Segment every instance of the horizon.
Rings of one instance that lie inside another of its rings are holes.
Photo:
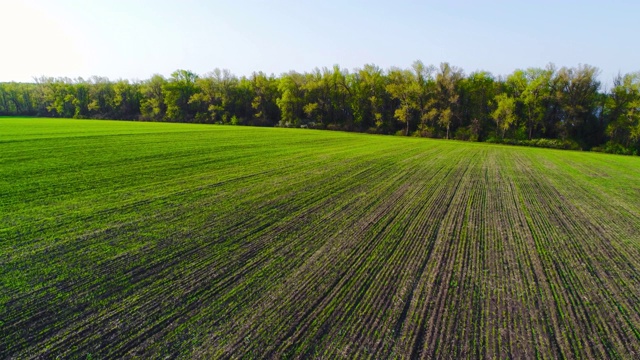
[[[88,79],[94,76],[142,81],[157,73],[167,78],[174,70],[185,69],[203,76],[217,68],[230,70],[237,77],[250,76],[254,71],[276,76],[293,71],[302,73],[337,65],[350,71],[373,63],[386,71],[393,67],[408,68],[418,59],[429,65],[447,62],[468,74],[484,70],[496,77],[507,76],[517,69],[542,68],[551,62],[558,67],[575,67],[582,64],[598,67],[602,88],[606,89],[618,73],[638,72],[640,68],[634,60],[640,58],[640,51],[627,45],[633,43],[633,16],[640,11],[640,4],[618,0],[605,6],[594,1],[556,3],[549,1],[515,4],[497,0],[484,5],[461,0],[446,4],[431,2],[396,1],[392,5],[384,1],[346,3],[330,1],[319,4],[302,1],[285,1],[267,2],[251,0],[238,4],[219,2],[188,1],[176,7],[171,1],[138,1],[131,4],[124,1],[100,2],[26,0],[18,3],[7,0],[0,0],[5,15],[0,15],[0,31],[12,34],[5,46],[14,50],[13,55],[0,58],[0,82],[31,82],[40,77]]]

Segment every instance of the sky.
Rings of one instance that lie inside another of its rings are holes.
[[[496,75],[507,75],[520,68],[543,67],[549,63],[570,67],[587,64],[600,68],[600,80],[607,84],[616,74],[640,71],[639,21],[640,1],[599,0],[478,1],[338,0],[311,1],[301,0],[235,0],[225,1],[209,0],[0,0],[0,81],[30,82],[39,76],[85,78],[95,75],[116,79],[144,80],[157,73],[168,77],[176,69],[187,69],[203,75],[217,68],[226,69],[239,76],[249,76],[254,70],[276,75],[293,70],[303,72],[336,64],[350,70],[373,63],[385,69],[393,66],[407,68],[416,60],[435,65],[446,62],[463,69],[467,74],[481,69]]]

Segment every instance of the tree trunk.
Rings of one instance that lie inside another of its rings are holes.
[[[532,120],[531,110],[530,105],[528,109],[529,121],[529,134],[528,139],[531,140],[532,138],[533,121]]]

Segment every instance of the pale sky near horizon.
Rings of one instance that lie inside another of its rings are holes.
[[[505,1],[482,1],[334,0],[316,1],[294,0],[179,1],[157,0],[0,0],[0,50],[0,82],[11,81],[29,82],[40,76],[86,78],[95,75],[118,79],[146,79],[156,73],[168,76],[176,69],[185,69],[204,74],[216,68],[228,69],[239,77],[257,71],[278,75],[291,70],[302,72],[337,64],[350,70],[372,63],[386,69],[392,66],[407,68],[416,60],[435,65],[445,61],[462,68],[466,74],[483,69],[496,75],[506,75],[519,68],[542,67],[551,62],[559,66],[593,65],[601,70],[600,78],[606,85],[616,74],[640,71],[640,50],[638,46],[640,1]]]

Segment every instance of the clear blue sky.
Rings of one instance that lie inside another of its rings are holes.
[[[202,75],[216,68],[227,68],[237,75],[249,75],[254,71],[278,74],[292,70],[302,72],[335,64],[351,70],[371,62],[386,69],[391,66],[409,67],[414,60],[437,65],[444,60],[469,72],[486,69],[496,75],[507,75],[517,68],[543,67],[551,61],[558,66],[592,65],[602,69],[601,80],[607,84],[617,72],[640,71],[639,23],[640,1],[435,1],[327,0],[323,1],[281,0],[189,1],[145,0],[0,0],[0,81],[31,81],[34,76],[88,77],[92,75],[106,76],[112,79],[146,79],[156,72],[167,76],[176,69],[188,69]]]

